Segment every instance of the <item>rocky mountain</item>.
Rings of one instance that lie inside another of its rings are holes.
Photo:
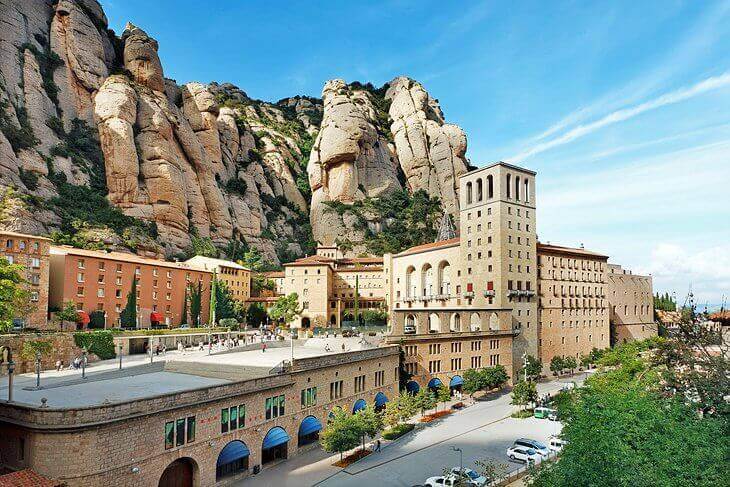
[[[456,178],[467,170],[466,137],[459,127],[445,123],[440,107],[418,82],[401,76],[380,88],[337,80],[326,82],[321,99],[298,96],[271,103],[250,98],[244,91],[228,83],[179,83],[165,77],[156,41],[143,30],[129,23],[120,37],[109,29],[105,15],[97,0],[0,0],[0,168],[0,228],[52,236],[56,241],[89,248],[116,248],[171,258],[193,253],[219,253],[234,259],[253,246],[275,265],[312,251],[316,243],[343,242],[354,253],[372,251],[372,240],[396,227],[400,215],[382,210],[391,201],[403,208],[417,194],[429,201],[427,207],[457,215]]]

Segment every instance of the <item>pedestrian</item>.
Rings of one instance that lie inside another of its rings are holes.
[[[162,346],[162,351],[163,357],[166,353],[166,346],[164,343]]]
[[[159,356],[161,351],[159,343],[156,345],[155,352],[158,357]]]
[[[341,347],[343,352],[346,350],[345,344],[343,342]]]
[[[375,452],[380,452],[381,450],[381,442],[379,438],[377,441],[376,439],[376,445]]]
[[[177,344],[177,346],[178,352],[182,353],[183,351],[183,346],[182,342],[178,341]]]
[[[63,368],[63,363],[60,359],[56,361],[55,366],[56,370],[59,371]]]
[[[266,351],[267,346],[265,342],[263,343],[262,344],[262,352],[265,353]]]
[[[199,351],[203,351],[204,350],[204,346],[202,341],[200,341],[199,344]]]

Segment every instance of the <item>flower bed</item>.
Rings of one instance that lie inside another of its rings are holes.
[[[414,425],[410,423],[403,423],[405,424],[400,424],[394,427],[383,432],[383,438],[387,440],[393,440],[413,430],[414,429]]]
[[[453,409],[458,410],[464,408],[465,406],[463,402],[457,402],[450,407]]]
[[[334,463],[331,465],[338,467],[344,468],[352,464],[358,460],[372,453],[372,451],[368,449],[359,449],[353,453]]]
[[[453,413],[452,412],[451,410],[441,410],[443,411],[439,411],[426,415],[420,419],[420,422],[425,423],[427,423],[435,420]]]

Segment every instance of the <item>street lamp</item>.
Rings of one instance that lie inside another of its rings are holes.
[[[40,389],[40,383],[41,361],[41,355],[39,351],[36,351],[35,356],[35,361],[36,383],[36,389]]]
[[[123,346],[121,342],[118,347],[119,349],[119,368],[121,371],[122,367],[122,358]]]
[[[455,451],[459,452],[460,456],[460,474],[463,474],[463,451],[461,448],[455,447],[452,446],[452,450]]]
[[[85,371],[86,367],[87,359],[87,354],[88,352],[86,347],[83,348],[81,365],[82,367],[82,379],[85,379],[86,377]]]
[[[13,374],[15,370],[15,364],[11,357],[7,363],[8,373],[8,402],[13,402]]]

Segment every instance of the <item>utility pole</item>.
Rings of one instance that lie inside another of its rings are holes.
[[[36,351],[35,357],[35,361],[36,383],[36,389],[40,389],[40,383],[41,361],[41,355],[39,351]]]
[[[122,367],[122,356],[123,346],[120,342],[119,347],[119,368],[121,371]]]
[[[527,365],[528,363],[527,356],[526,352],[524,352],[522,358],[523,356],[524,377],[525,375],[524,381],[527,382]]]

